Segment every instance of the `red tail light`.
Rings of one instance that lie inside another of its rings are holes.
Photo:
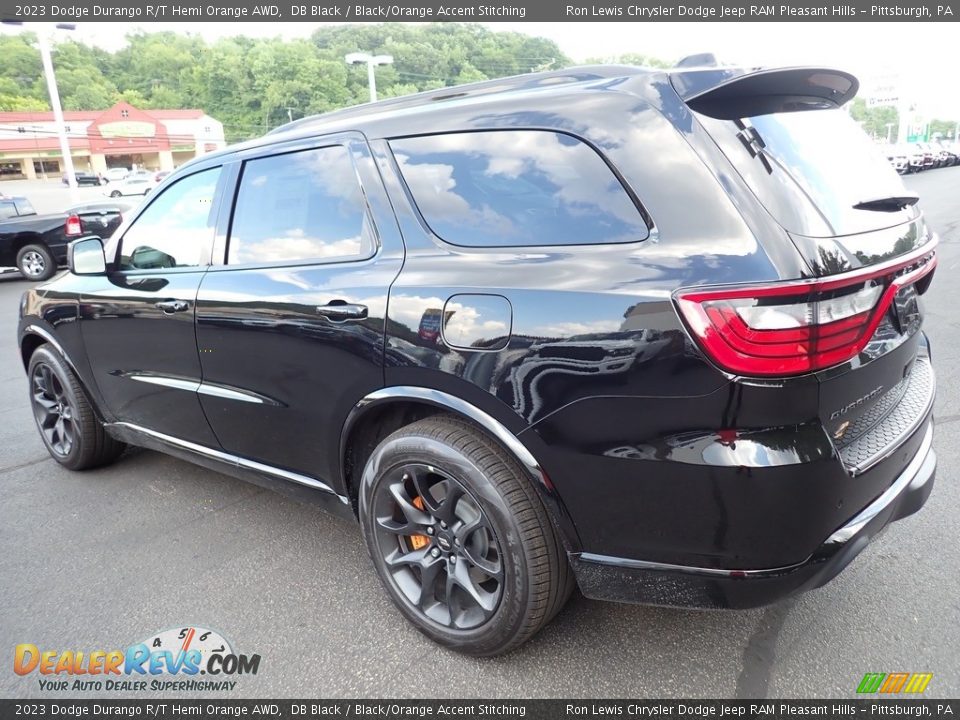
[[[936,263],[935,240],[918,251],[890,262],[823,279],[734,287],[683,289],[674,294],[675,301],[685,322],[704,351],[721,368],[738,376],[782,376],[803,374],[842,363],[858,355],[871,339],[899,289],[916,282],[934,269]]]
[[[72,236],[81,235],[83,232],[80,218],[76,215],[72,215],[68,217],[65,226],[65,234],[68,236]]]

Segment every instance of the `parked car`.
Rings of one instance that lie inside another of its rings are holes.
[[[119,182],[126,178],[130,172],[129,168],[116,167],[114,168],[109,168],[103,175],[104,180],[110,183]]]
[[[899,174],[906,174],[911,171],[910,158],[907,152],[902,146],[892,145],[887,145],[884,149],[884,154],[893,169]]]
[[[929,144],[934,153],[937,161],[940,167],[950,167],[957,163],[957,156],[947,144],[938,141],[934,141]]]
[[[50,279],[59,267],[66,263],[67,246],[70,241],[84,235],[93,234],[107,238],[120,224],[122,213],[129,209],[130,204],[108,203],[97,203],[78,205],[68,209],[65,213],[39,215],[25,197],[0,198],[0,267],[16,267],[26,279],[37,281]]]
[[[83,172],[76,172],[74,175],[77,186],[98,186],[103,184],[103,182],[99,175],[93,173]],[[63,174],[61,181],[63,185],[68,186],[69,184],[67,174]]]
[[[515,648],[552,619],[576,585],[590,598],[703,607],[754,607],[829,582],[888,525],[919,510],[931,492],[936,466],[931,419],[935,383],[919,298],[932,282],[937,242],[913,196],[841,107],[855,95],[859,84],[849,73],[816,69],[679,68],[667,71],[605,66],[557,71],[428,92],[296,121],[258,139],[195,159],[179,169],[106,240],[82,239],[71,246],[69,275],[24,295],[18,336],[38,430],[53,459],[75,471],[110,463],[130,444],[154,448],[315,502],[357,521],[384,590],[406,618],[431,639],[464,652],[486,656]]]
[[[927,160],[926,155],[917,145],[908,143],[898,146],[903,154],[908,158],[909,167],[908,172],[913,173],[917,173],[925,169]]]
[[[137,195],[147,195],[157,184],[152,176],[129,176],[123,180],[116,183],[111,183],[103,192],[103,194],[113,198],[118,198],[122,196]]]
[[[923,170],[936,169],[939,165],[937,155],[927,143],[919,142],[914,144],[923,159]]]

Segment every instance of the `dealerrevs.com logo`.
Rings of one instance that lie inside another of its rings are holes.
[[[260,654],[238,654],[224,637],[215,631],[198,627],[182,627],[155,633],[142,642],[132,644],[123,650],[48,650],[31,643],[17,644],[14,654],[14,672],[20,676],[36,676],[41,691],[96,691],[100,692],[161,691],[232,691],[237,684],[236,676],[257,674],[261,660]]]

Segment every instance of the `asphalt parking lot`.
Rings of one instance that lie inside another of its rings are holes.
[[[57,178],[46,180],[17,180],[0,183],[0,192],[10,196],[24,196],[28,198],[36,211],[40,214],[62,212],[65,207],[76,204],[91,202],[108,201],[110,185],[96,186],[85,186],[71,189],[62,184]],[[125,196],[124,202],[133,205],[142,201],[143,196]]]
[[[438,648],[407,625],[382,592],[355,526],[250,485],[150,451],[130,451],[112,467],[79,475],[62,469],[48,457],[34,426],[15,338],[18,299],[28,284],[17,276],[0,277],[0,613],[0,696],[39,696],[36,675],[20,679],[9,666],[15,644],[28,642],[50,649],[115,650],[144,639],[160,630],[191,625],[217,629],[241,652],[263,656],[258,675],[241,677],[231,697],[583,697],[851,697],[865,672],[931,672],[934,676],[924,696],[942,698],[960,696],[960,543],[956,529],[960,495],[960,386],[953,378],[960,362],[960,167],[930,171],[906,180],[920,194],[929,222],[941,233],[940,267],[924,308],[939,380],[936,445],[940,460],[937,485],[923,512],[891,527],[829,586],[761,611],[701,612],[599,603],[577,596],[544,632],[508,657],[472,660]]]

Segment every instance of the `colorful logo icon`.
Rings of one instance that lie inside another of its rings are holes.
[[[855,691],[859,694],[872,694],[876,693],[887,694],[907,693],[912,694],[923,693],[932,679],[933,673],[912,673],[899,672],[895,673],[866,673]]]

